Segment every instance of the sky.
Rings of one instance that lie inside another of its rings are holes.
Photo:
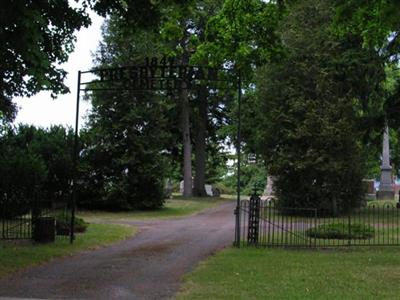
[[[93,12],[89,12],[93,24],[88,28],[84,28],[77,32],[77,39],[74,52],[70,54],[69,61],[61,66],[65,69],[68,73],[65,83],[70,90],[70,94],[60,95],[56,99],[52,99],[49,92],[41,92],[32,97],[28,98],[24,97],[14,98],[15,103],[20,107],[14,124],[22,123],[27,124],[31,124],[36,126],[47,127],[54,125],[74,126],[75,122],[77,82],[77,75],[79,70],[89,70],[92,66],[92,55],[96,50],[101,38],[101,26],[104,19]],[[82,125],[84,116],[90,106],[87,102],[81,101],[80,108],[80,125]]]

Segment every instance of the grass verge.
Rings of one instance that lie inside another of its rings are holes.
[[[263,249],[248,248],[244,249],[228,249],[222,252],[200,264],[196,270],[185,277],[185,282],[181,291],[176,299],[321,299],[398,299],[400,292],[399,280],[400,276],[400,250],[396,248],[366,248],[351,250],[321,250],[315,251],[305,250]]]
[[[227,200],[232,200],[232,196],[224,195],[220,197],[209,197],[205,198],[174,196],[174,199],[167,199],[165,205],[161,208],[157,210],[141,211],[117,212],[91,211],[79,211],[78,215],[86,220],[90,222],[98,222],[110,220],[116,221],[133,220],[158,219],[164,219],[187,216],[215,206]]]
[[[82,250],[89,250],[108,245],[127,238],[134,235],[136,231],[134,227],[118,225],[90,224],[85,234],[77,234],[75,242],[71,245],[68,239],[57,239],[55,243],[49,244],[32,244],[29,242],[18,242],[14,243],[6,241],[0,243],[0,277],[11,273],[19,269],[38,264],[52,259],[58,257],[70,255]]]

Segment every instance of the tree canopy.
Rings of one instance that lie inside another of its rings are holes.
[[[107,0],[83,0],[74,5],[67,1],[14,1],[6,0],[0,13],[0,59],[0,140],[2,149],[13,159],[1,162],[0,171],[21,178],[35,176],[34,186],[41,186],[48,197],[55,197],[63,189],[68,193],[70,132],[62,128],[38,129],[27,127],[13,128],[10,124],[15,117],[16,108],[11,99],[17,96],[30,96],[42,90],[50,90],[53,96],[68,90],[63,82],[66,74],[62,68],[73,48],[76,31],[90,24],[88,8],[108,18],[103,27],[103,39],[94,58],[97,67],[115,67],[142,63],[146,56],[173,57],[178,63],[230,68],[240,73],[242,81],[242,148],[256,157],[256,165],[244,164],[244,180],[241,186],[249,191],[249,185],[265,180],[266,172],[276,177],[276,189],[279,206],[318,207],[333,215],[358,206],[362,199],[361,178],[377,174],[382,129],[387,121],[392,128],[391,135],[394,149],[399,147],[400,79],[398,68],[400,44],[399,39],[399,16],[397,0],[349,1],[333,1],[193,0],[168,0],[164,1],[142,0],[113,1]],[[95,92],[85,94],[93,106],[81,135],[80,194],[83,206],[111,209],[155,208],[163,205],[163,187],[167,176],[179,181],[184,178],[186,195],[192,195],[192,176],[194,194],[204,196],[204,182],[223,181],[233,187],[232,173],[227,171],[225,147],[236,141],[238,109],[235,97],[237,79],[232,79],[232,91],[221,90],[202,83],[189,91],[181,81],[182,89],[177,93],[123,91]],[[395,153],[393,162],[400,164],[399,156]],[[3,190],[10,183],[4,180]]]
[[[59,66],[67,60],[69,55],[73,50],[73,44],[75,40],[75,32],[82,27],[87,27],[91,22],[84,8],[74,8],[66,1],[54,1],[50,2],[42,1],[3,1],[0,16],[0,37],[2,41],[0,48],[0,58],[1,62],[0,75],[0,81],[1,103],[5,102],[7,98],[18,96],[30,96],[41,90],[50,90],[54,94],[67,91],[66,86],[62,83],[67,73]]]
[[[379,85],[384,79],[384,64],[377,51],[362,47],[361,36],[350,33],[345,36],[337,36],[331,29],[334,12],[333,1],[323,0],[316,5],[314,1],[302,1],[292,5],[281,26],[282,38],[287,53],[283,59],[267,65],[264,71],[259,74],[259,104],[258,109],[264,112],[264,121],[260,123],[258,141],[260,151],[265,153],[269,174],[276,176],[276,190],[280,205],[284,207],[315,207],[323,209],[330,213],[335,214],[359,205],[363,195],[361,181],[365,173],[362,150],[363,121],[368,118],[370,110],[379,100]]]

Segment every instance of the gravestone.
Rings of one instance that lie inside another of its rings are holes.
[[[375,181],[372,179],[363,179],[362,183],[363,183],[364,200],[362,203],[363,207],[364,206],[367,204],[366,201],[371,200],[376,200],[376,196]]]
[[[167,198],[171,198],[173,189],[173,187],[170,179],[167,179],[165,183],[164,192],[164,197]]]
[[[207,196],[213,196],[212,186],[207,184],[205,185],[205,189]]]
[[[214,197],[219,197],[220,195],[220,193],[218,189],[212,185],[208,184],[204,185],[207,196]],[[180,184],[180,193],[183,193],[183,181],[181,181]]]

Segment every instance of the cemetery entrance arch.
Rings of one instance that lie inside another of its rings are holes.
[[[131,91],[133,94],[138,93],[151,92],[158,93],[167,97],[173,97],[182,90],[189,90],[194,91],[201,86],[206,86],[215,92],[224,91],[230,93],[237,94],[238,108],[237,139],[236,144],[237,162],[237,206],[235,212],[236,220],[235,240],[240,240],[240,232],[239,228],[240,220],[239,208],[240,200],[240,171],[241,149],[241,135],[240,131],[241,123],[241,79],[240,72],[230,68],[214,68],[206,66],[193,65],[178,63],[176,59],[172,58],[168,58],[146,57],[141,65],[123,66],[104,68],[98,68],[86,71],[78,71],[76,113],[75,126],[74,157],[73,161],[74,165],[73,188],[71,203],[72,210],[71,215],[71,228],[70,241],[73,242],[74,238],[74,231],[75,209],[77,201],[77,189],[76,185],[77,177],[77,165],[79,157],[78,149],[79,119],[79,112],[81,92],[89,94],[95,91]]]

